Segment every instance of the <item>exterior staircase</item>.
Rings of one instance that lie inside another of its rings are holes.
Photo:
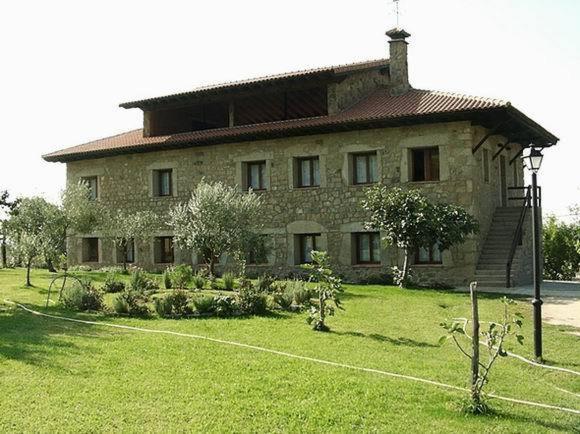
[[[521,207],[498,207],[495,211],[492,222],[481,253],[476,270],[475,279],[480,287],[506,287],[506,268],[515,233],[517,229],[521,211]],[[511,280],[514,281],[514,270],[518,270],[519,266],[519,255],[516,254],[513,259],[511,271]]]

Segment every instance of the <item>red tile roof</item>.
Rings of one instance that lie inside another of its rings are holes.
[[[222,92],[239,88],[246,88],[251,85],[265,85],[293,79],[301,79],[323,75],[338,76],[364,70],[387,67],[389,64],[389,59],[377,59],[375,60],[365,61],[341,65],[309,69],[266,76],[199,87],[188,91],[160,97],[128,102],[120,104],[120,107],[127,108],[134,108],[154,104],[161,103],[169,100],[195,97],[211,92],[217,91]]]
[[[135,130],[54,152],[43,156],[46,161],[68,161],[124,153],[145,152],[163,149],[185,147],[215,143],[221,143],[316,133],[341,130],[378,127],[382,125],[395,125],[396,121],[412,123],[450,119],[452,115],[462,114],[467,116],[474,113],[489,112],[496,110],[510,110],[510,115],[518,118],[523,125],[534,129],[535,133],[550,140],[558,141],[555,137],[513,107],[507,101],[469,96],[443,92],[413,89],[400,96],[392,96],[387,89],[379,89],[345,111],[332,115],[310,118],[290,120],[206,130],[154,137],[144,137],[141,129]]]

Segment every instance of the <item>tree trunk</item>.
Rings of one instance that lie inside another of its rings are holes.
[[[2,268],[7,268],[7,251],[5,239],[3,236],[0,247],[0,251]]]
[[[30,273],[31,269],[32,259],[28,259],[26,266],[27,264],[26,282],[26,286],[28,287],[32,286],[30,278]]]
[[[47,264],[47,268],[50,273],[55,273],[58,271],[55,268],[53,263],[51,259],[49,258],[46,259]]]
[[[407,282],[409,270],[409,264],[410,260],[409,255],[410,257],[409,249],[405,247],[404,252],[404,253],[403,273],[401,277],[401,282],[400,280],[399,285],[402,289],[403,288],[405,287]]]
[[[474,409],[477,409],[480,405],[481,401],[479,383],[479,329],[480,327],[478,315],[478,309],[477,292],[476,293],[477,284],[475,281],[470,284],[470,292],[472,308],[472,340],[471,379],[471,393]]]
[[[319,323],[317,328],[320,330],[324,330],[325,328],[325,302],[323,297],[322,290],[319,295],[319,301],[320,319],[320,323]]]
[[[124,243],[123,248],[123,270],[126,271],[127,269],[127,260],[128,248],[128,244],[126,243]]]

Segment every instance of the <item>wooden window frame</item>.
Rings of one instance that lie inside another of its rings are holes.
[[[440,171],[441,163],[440,156],[439,147],[427,147],[421,148],[411,149],[411,167],[412,165],[411,176],[412,182],[436,182],[440,181]],[[422,152],[423,154],[423,171],[424,169],[423,178],[425,179],[417,179],[417,169],[415,163],[415,153]],[[438,159],[437,177],[435,177],[433,173],[431,173],[431,163],[432,157],[436,152]]]
[[[375,155],[375,160],[377,167],[375,167],[375,172],[378,178],[378,155],[377,151],[371,151],[367,152],[354,153],[351,155],[352,163],[352,181],[353,185],[363,185],[374,184],[378,182],[378,179],[372,180],[370,178],[370,166],[371,168],[370,157]],[[358,158],[365,158],[365,179],[361,180],[358,178],[357,167],[356,163]]]
[[[319,156],[311,156],[307,157],[302,157],[296,158],[297,169],[296,173],[297,178],[296,187],[299,188],[311,188],[320,187],[320,160]],[[307,161],[310,161],[310,176],[311,184],[307,185],[304,184],[302,176],[302,164]],[[314,161],[318,161],[318,176],[319,182],[314,184],[314,176],[315,172],[314,167]]]
[[[158,169],[154,170],[155,180],[157,185],[156,186],[155,197],[173,197],[173,168],[168,168],[166,169]],[[164,174],[169,174],[169,181],[168,185],[170,190],[165,195],[163,192],[163,184],[162,179]]]
[[[360,232],[354,234],[355,242],[355,259],[357,265],[377,265],[381,263],[381,257],[380,246],[379,249],[379,253],[378,258],[374,258],[374,252],[372,246],[372,238],[375,236],[379,238],[379,247],[380,245],[380,232]],[[365,261],[360,259],[361,255],[361,237],[369,236],[369,251],[370,261]]]
[[[154,262],[157,264],[170,264],[174,263],[175,259],[175,251],[173,239],[173,236],[158,236],[160,237],[155,237],[154,242]],[[165,243],[163,242],[167,239],[169,239],[171,244],[171,258],[167,257],[164,248]],[[155,245],[158,241],[161,249],[159,253],[159,261],[157,261],[157,256],[155,250]],[[169,261],[166,259],[171,259]]]
[[[427,248],[429,256],[429,260],[427,261],[422,261],[420,258],[420,248],[415,249],[415,264],[420,265],[442,265],[443,261],[442,254],[442,252],[439,248],[439,256],[442,258],[438,261],[436,261],[432,258],[434,258],[434,251],[435,245],[434,245]]]
[[[299,241],[299,263],[301,264],[312,263],[312,259],[310,257],[310,261],[305,260],[308,259],[304,255],[306,240],[308,238],[312,238],[312,251],[316,251],[318,248],[316,240],[317,237],[321,238],[321,233],[310,233],[308,234],[302,234],[298,235]]]
[[[245,162],[246,170],[245,169],[246,180],[246,190],[252,189],[254,191],[266,191],[266,184],[265,180],[266,176],[267,165],[265,160],[261,160],[257,161]],[[263,166],[263,171],[261,170],[258,171],[258,178],[259,188],[253,188],[251,185],[251,170],[253,166]]]
[[[94,175],[96,176],[88,176],[82,177],[80,178],[81,182],[86,184],[90,191],[89,195],[89,199],[92,201],[98,200],[99,196],[99,187],[98,176]],[[92,197],[91,192],[92,192],[91,185],[91,181],[94,181],[95,190],[94,194],[94,198]]]

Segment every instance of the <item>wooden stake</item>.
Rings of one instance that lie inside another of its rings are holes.
[[[471,363],[472,377],[471,379],[472,399],[475,405],[479,407],[480,401],[480,397],[478,388],[479,370],[479,324],[478,309],[477,294],[476,290],[477,286],[477,282],[472,282],[470,285],[470,293],[472,308],[472,356]]]

